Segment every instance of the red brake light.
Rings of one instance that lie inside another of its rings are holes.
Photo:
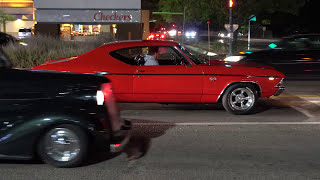
[[[112,87],[110,83],[104,83],[103,85],[102,83],[101,90],[103,92],[104,96],[105,99],[109,97],[112,93],[113,91],[112,92]]]
[[[165,36],[163,35],[161,35],[161,38],[165,38]]]

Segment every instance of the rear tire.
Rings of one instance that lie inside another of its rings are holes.
[[[38,153],[41,159],[46,163],[56,167],[65,168],[72,167],[76,167],[82,164],[85,159],[86,159],[88,151],[88,137],[86,133],[82,129],[77,126],[68,124],[62,124],[49,129],[40,140],[38,146]]]
[[[258,98],[258,94],[257,91],[253,85],[245,83],[238,83],[240,84],[235,84],[230,86],[226,91],[223,96],[222,101],[222,103],[225,109],[229,112],[233,114],[240,115],[250,114],[253,110],[255,107]]]

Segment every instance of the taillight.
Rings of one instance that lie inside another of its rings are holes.
[[[103,105],[105,101],[105,99],[107,99],[112,93],[112,88],[110,84],[108,83],[104,83],[103,85],[102,83],[101,90],[98,90],[96,94],[97,105]]]

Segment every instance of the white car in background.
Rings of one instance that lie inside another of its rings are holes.
[[[18,34],[18,38],[21,39],[27,38],[32,36],[32,32],[31,29],[27,28],[20,28]]]

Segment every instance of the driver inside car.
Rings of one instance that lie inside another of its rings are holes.
[[[156,60],[158,56],[158,47],[149,47],[148,50],[148,54],[144,56],[145,64],[143,65],[148,66],[155,66],[159,65],[158,61]]]

